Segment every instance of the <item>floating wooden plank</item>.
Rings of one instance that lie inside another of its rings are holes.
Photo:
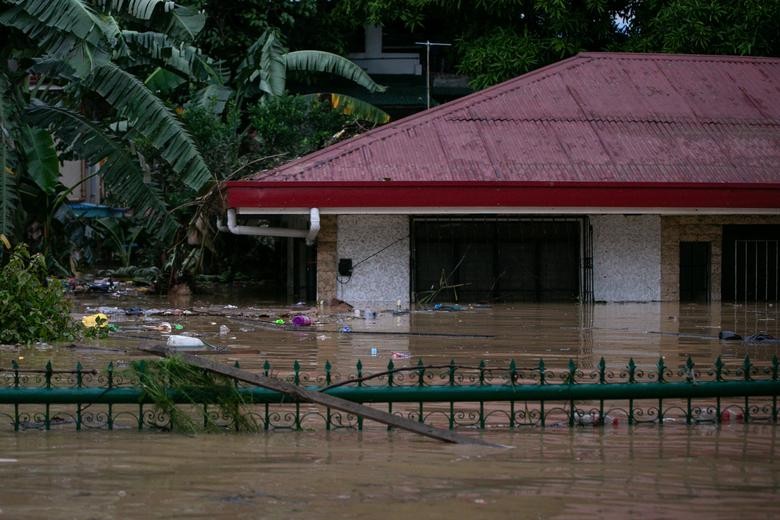
[[[451,431],[433,427],[426,424],[390,414],[386,412],[320,392],[315,392],[277,378],[262,375],[237,368],[192,354],[172,351],[160,346],[143,347],[142,349],[165,357],[174,356],[191,365],[209,371],[230,377],[243,382],[284,393],[298,401],[319,404],[334,409],[357,415],[367,419],[449,443],[482,445],[484,446],[501,447],[481,440],[457,434]]]

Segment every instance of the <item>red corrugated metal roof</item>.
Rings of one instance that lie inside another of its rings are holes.
[[[258,173],[253,179],[274,181],[582,181],[655,182],[780,182],[780,59],[713,56],[649,54],[585,53],[447,104],[385,126],[269,171]]]
[[[780,59],[719,56],[607,53],[584,53],[485,90],[398,121],[301,158],[271,171],[259,172],[250,179],[259,189],[281,181],[331,183],[399,181],[406,182],[480,182],[629,183],[780,184]],[[242,190],[252,184],[241,181]]]

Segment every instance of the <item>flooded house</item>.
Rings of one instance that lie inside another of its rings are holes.
[[[610,302],[693,301],[778,301],[780,260],[780,59],[658,54],[583,53],[471,95],[400,120],[244,180],[227,183],[227,220],[232,233],[287,237],[291,244],[288,282],[318,301],[342,300],[357,306],[406,307],[415,302],[605,301]]]

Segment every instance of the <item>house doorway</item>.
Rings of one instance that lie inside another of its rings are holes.
[[[710,268],[711,246],[709,242],[681,242],[679,250],[680,257],[679,262],[679,293],[681,302],[710,302]]]
[[[584,268],[583,229],[587,229],[587,218],[572,218],[465,217],[413,217],[412,222],[412,253],[413,297],[419,303],[442,301],[453,302],[578,301],[583,293]]]

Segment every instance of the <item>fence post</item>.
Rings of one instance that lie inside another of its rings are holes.
[[[723,372],[724,364],[720,355],[716,359],[714,365],[716,382],[723,382]],[[721,400],[720,396],[716,396],[716,423],[720,424],[722,422],[721,411]]]
[[[479,364],[479,386],[484,386],[485,382],[485,370],[486,364],[484,360],[481,360]],[[480,429],[485,429],[484,401],[479,401],[479,419]]]
[[[569,358],[567,369],[568,370],[567,377],[567,384],[570,386],[575,384],[577,382],[575,380],[577,367],[572,358]],[[573,427],[575,423],[575,418],[576,410],[573,398],[570,398],[569,426]]]
[[[293,366],[294,377],[293,381],[296,386],[300,386],[300,363],[295,359]],[[296,431],[301,431],[300,406],[300,402],[296,401],[295,406],[295,427]]]
[[[772,364],[771,368],[772,380],[777,381],[778,379],[779,363],[777,355],[775,354],[772,359]],[[772,419],[775,424],[778,419],[777,399],[777,395],[773,393],[772,402]]]
[[[627,367],[628,371],[629,383],[634,384],[636,383],[635,376],[636,369],[636,365],[633,359],[634,358],[630,358]],[[628,421],[629,425],[633,425],[634,421],[634,398],[629,399],[629,414]]]
[[[83,384],[82,366],[80,362],[77,362],[76,367],[76,385],[78,389],[81,389]],[[81,431],[82,421],[82,407],[80,401],[77,405],[77,414],[76,427],[77,431]]]
[[[539,377],[539,385],[544,387],[545,383],[545,365],[543,359],[540,358],[538,365]],[[543,398],[540,402],[540,414],[541,426],[544,427],[545,425],[545,407]]]
[[[331,373],[332,365],[328,359],[325,364],[325,385],[330,387],[332,379]],[[332,422],[332,413],[330,407],[326,407],[326,430],[330,431]]]
[[[665,373],[666,367],[663,356],[661,356],[658,361],[656,365],[657,373],[657,379],[658,383],[665,383]],[[659,425],[663,427],[663,399],[659,397],[658,402],[658,417]]]
[[[602,355],[599,361],[598,366],[599,384],[606,384],[606,364],[604,359]],[[599,400],[599,424],[603,426],[605,424],[604,409],[604,400],[603,398]]]
[[[109,389],[113,388],[114,383],[113,378],[114,367],[113,362],[109,362],[107,369],[107,385]],[[107,424],[109,430],[113,430],[113,406],[111,402],[108,403]],[[139,431],[142,427],[143,419],[143,404],[140,404],[139,413]],[[145,367],[145,363],[143,366]]]
[[[363,376],[363,366],[361,360],[358,360],[356,364],[356,376],[358,380],[356,385],[361,388],[363,385],[361,380]],[[357,417],[358,430],[362,432],[363,426],[363,417],[359,415]]]
[[[743,364],[744,376],[744,380],[747,382],[752,380],[751,375],[752,368],[753,366],[750,360],[749,355],[746,354]],[[744,419],[745,423],[749,423],[750,419],[750,415],[749,400],[748,396],[745,396],[744,401],[745,405],[744,412]]]
[[[14,388],[18,389],[20,384],[19,371],[19,366],[16,360],[12,360],[12,367],[14,374]],[[14,431],[19,431],[20,427],[19,404],[15,402],[14,407]]]
[[[422,359],[420,358],[417,365],[418,381],[418,386],[423,388],[424,384],[425,367],[424,367]],[[424,422],[424,410],[423,403],[421,400],[419,403],[419,413],[418,422]]]
[[[455,385],[455,372],[456,368],[455,363],[453,359],[451,359],[448,369],[449,379],[448,377],[449,386],[452,387]],[[454,429],[454,401],[450,401],[449,406],[449,429],[452,430]]]
[[[517,372],[517,368],[515,360],[511,358],[509,366],[509,376],[510,384],[514,390],[514,388],[518,377]],[[515,425],[515,401],[513,398],[510,402],[510,410],[509,425],[510,429],[514,429]]]
[[[394,364],[392,359],[390,359],[387,366],[388,376],[388,387],[393,387],[394,383]],[[388,413],[392,415],[393,406],[393,402],[390,398],[388,401]],[[392,426],[388,425],[387,429],[389,432],[392,428]]]
[[[51,389],[51,383],[53,370],[52,365],[50,359],[45,366],[45,387],[48,391]],[[44,418],[45,430],[50,430],[50,404],[46,402],[45,407],[45,414]]]
[[[686,368],[686,379],[688,383],[693,384],[695,383],[695,365],[693,361],[691,356],[689,355],[686,361],[685,370]],[[691,399],[689,396],[687,399],[686,424],[692,424],[692,408]]]
[[[270,417],[269,404],[265,402],[264,409],[264,430],[268,431],[270,427]],[[270,362],[266,359],[263,365],[263,372],[264,376],[269,377],[271,368]]]

